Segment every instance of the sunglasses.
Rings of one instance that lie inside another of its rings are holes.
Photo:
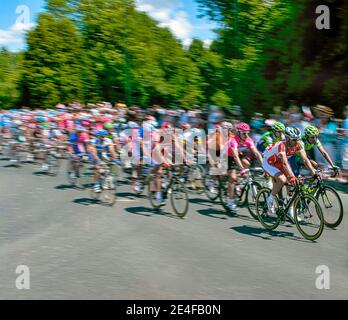
[[[247,134],[251,133],[248,131],[242,131],[239,133],[247,135]]]

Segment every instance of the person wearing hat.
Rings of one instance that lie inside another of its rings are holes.
[[[336,157],[335,152],[336,142],[338,130],[338,126],[336,122],[332,120],[333,113],[332,109],[326,106],[321,105],[317,105],[314,109],[315,112],[318,117],[317,122],[314,122],[319,129],[320,134],[322,143],[325,149],[333,161],[336,162]],[[325,164],[326,160],[317,147],[314,151],[315,161],[319,164]]]

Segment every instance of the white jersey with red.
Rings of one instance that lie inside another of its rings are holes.
[[[280,155],[285,154],[289,158],[300,151],[304,149],[303,141],[299,141],[296,145],[292,147],[286,147],[286,141],[280,141],[276,143],[268,146],[263,155],[263,165],[262,163],[263,168],[269,175],[273,177],[281,171],[284,175],[286,172],[282,163]]]

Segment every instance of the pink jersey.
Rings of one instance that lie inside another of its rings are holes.
[[[236,150],[236,149],[241,153],[245,154],[249,154],[252,152],[251,148],[255,147],[255,144],[251,137],[248,136],[245,141],[242,141],[237,134],[231,139],[229,140],[228,151],[228,156],[231,157],[232,157],[232,150]]]

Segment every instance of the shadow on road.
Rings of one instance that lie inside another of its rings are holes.
[[[243,226],[231,227],[230,229],[234,230],[240,233],[260,238],[266,240],[272,240],[272,239],[277,237],[284,238],[297,241],[306,242],[312,242],[297,236],[290,232],[270,230],[265,229],[261,227],[254,227],[245,225]]]
[[[225,211],[221,210],[211,209],[201,209],[196,211],[202,215],[218,219],[226,220],[228,219],[226,215],[227,215]],[[218,215],[220,216],[215,216]]]
[[[137,195],[133,193],[129,192],[119,192],[118,191],[117,196],[121,198],[126,198],[132,200],[136,199],[137,198],[145,198],[145,196],[143,195]]]
[[[19,168],[22,166],[19,164],[7,164],[9,165],[4,165],[3,168]]]
[[[37,171],[32,173],[34,174],[32,175],[39,176],[49,176],[49,173],[44,171]]]
[[[78,188],[72,185],[64,184],[60,184],[62,185],[59,185],[55,187],[54,188],[54,189],[59,190],[67,190],[78,189]]]
[[[162,215],[170,218],[179,219],[181,220],[182,219],[168,212],[163,211],[163,209],[158,210],[146,207],[140,206],[136,206],[138,207],[133,207],[125,208],[126,211],[130,213],[139,215],[144,216],[148,216],[146,217],[157,215]]]
[[[139,207],[135,207],[125,208],[126,211],[130,213],[140,215],[149,217],[153,215],[155,213],[152,209],[141,206],[137,206]]]
[[[213,207],[212,203],[211,201],[207,199],[197,198],[190,198],[189,201],[191,203],[203,205],[206,207],[208,206],[209,207]]]
[[[71,202],[78,204],[86,206],[91,205],[98,204],[99,202],[100,201],[89,198],[78,198],[76,199],[75,199]]]

